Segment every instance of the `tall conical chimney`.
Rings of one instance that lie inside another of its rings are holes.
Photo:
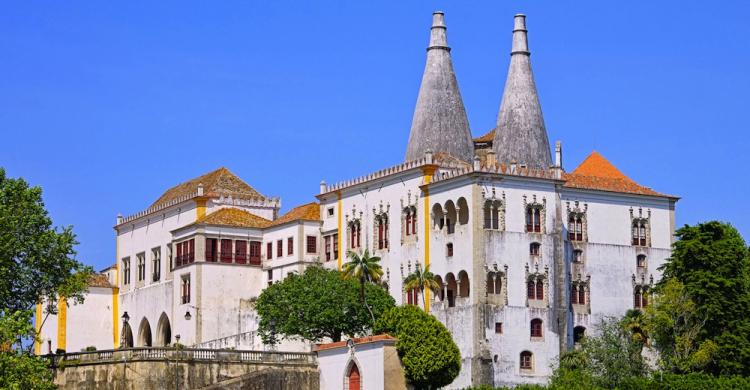
[[[540,168],[547,169],[552,165],[550,147],[531,67],[525,19],[525,15],[517,14],[514,21],[513,40],[510,64],[502,100],[499,111],[493,144],[493,148],[496,152],[499,163],[507,163],[514,161],[532,168]]]
[[[406,155],[406,160],[413,160],[422,158],[427,150],[435,152],[446,152],[467,162],[471,161],[474,155],[472,138],[465,110],[459,90],[450,55],[450,49],[447,44],[444,14],[440,11],[433,13],[433,23],[431,29],[430,43],[427,49],[427,60],[414,113]]]

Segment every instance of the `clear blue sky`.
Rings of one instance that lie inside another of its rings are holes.
[[[44,198],[56,225],[73,225],[80,241],[78,258],[98,269],[115,262],[113,223],[118,212],[127,215],[144,209],[168,187],[224,165],[266,195],[282,197],[284,209],[313,200],[321,178],[330,182],[355,177],[402,161],[424,63],[432,10],[445,10],[453,59],[474,135],[482,134],[494,126],[508,65],[513,14],[527,13],[532,60],[550,139],[563,141],[565,169],[571,170],[595,148],[633,179],[658,191],[682,196],[677,208],[678,225],[714,219],[731,221],[750,240],[748,129],[750,78],[750,6],[745,2],[669,2],[451,1],[347,2],[343,1],[187,2],[24,2],[6,3],[0,13],[0,164],[13,177],[21,176],[44,189]]]

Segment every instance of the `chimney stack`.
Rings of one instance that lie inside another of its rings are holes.
[[[319,186],[320,192],[318,193],[322,194],[326,192],[327,192],[327,184],[325,180],[322,180],[320,183],[320,188]]]
[[[558,168],[562,168],[562,150],[561,141],[556,141],[555,144],[555,167]]]

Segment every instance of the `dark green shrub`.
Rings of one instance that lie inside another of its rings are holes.
[[[374,329],[375,333],[387,333],[397,338],[396,347],[405,369],[406,379],[417,389],[425,389],[436,388],[448,385],[458,376],[461,368],[461,358],[459,349],[453,340],[449,331],[433,316],[424,312],[416,306],[393,307],[388,311],[377,321]]]

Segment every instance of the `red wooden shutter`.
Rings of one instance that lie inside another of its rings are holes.
[[[540,300],[544,299],[544,289],[543,282],[540,280],[539,279],[536,283],[536,299]]]
[[[266,255],[267,259],[271,259],[273,258],[272,243],[273,242],[268,242],[267,245]]]
[[[221,262],[226,263],[231,263],[233,255],[232,250],[232,240],[230,239],[222,239],[221,242],[221,252],[220,259],[221,257]]]
[[[235,240],[235,263],[240,264],[245,264],[247,259],[247,241],[241,240]]]
[[[527,284],[527,298],[532,300],[535,299],[535,283],[533,280],[529,280]]]

